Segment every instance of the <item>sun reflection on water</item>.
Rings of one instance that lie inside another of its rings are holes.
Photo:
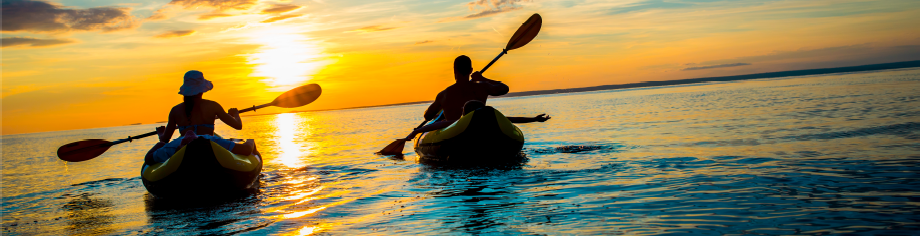
[[[324,66],[330,63],[325,57],[320,46],[312,39],[302,34],[295,33],[296,29],[285,27],[271,27],[251,34],[255,43],[263,45],[256,53],[247,55],[250,64],[256,64],[252,76],[267,77],[266,81],[269,85],[277,87],[284,87],[301,84],[307,81]]]
[[[303,157],[310,154],[311,147],[304,147],[309,144],[302,140],[297,140],[309,135],[309,131],[308,127],[304,127],[306,123],[305,118],[293,113],[285,113],[283,114],[278,114],[274,124],[277,129],[278,138],[275,141],[279,152],[276,161],[281,163],[290,168],[297,168],[305,165]]]

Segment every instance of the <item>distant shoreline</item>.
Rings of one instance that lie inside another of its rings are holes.
[[[747,80],[756,79],[814,75],[839,73],[872,71],[920,67],[920,60],[912,61],[842,67],[771,72],[742,75],[712,77],[659,81],[648,81],[636,83],[613,85],[606,85],[578,88],[516,92],[510,93],[496,98],[531,96],[551,94],[583,92],[606,90],[628,89],[632,88],[653,87],[677,85],[702,83],[709,82]],[[319,110],[308,110],[288,112],[280,112],[283,113],[316,112],[323,111],[343,110],[382,107],[420,104],[433,102],[432,101],[421,101],[391,104]],[[250,115],[253,116],[270,115],[279,113],[266,114]]]
[[[814,69],[762,73],[742,75],[713,77],[660,81],[650,81],[635,83],[616,85],[607,85],[588,87],[567,89],[545,90],[520,92],[510,93],[501,97],[511,97],[541,95],[548,94],[581,92],[605,90],[627,89],[632,88],[664,86],[702,83],[706,82],[729,81],[744,80],[798,76],[840,73],[871,71],[908,68],[920,67],[920,60],[912,61],[866,65],[845,67]]]

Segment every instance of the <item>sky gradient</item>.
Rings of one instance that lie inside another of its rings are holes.
[[[535,12],[543,16],[543,27],[536,39],[526,46],[509,52],[484,75],[488,78],[503,81],[515,92],[705,77],[920,60],[920,2],[913,0],[861,1],[639,0],[605,1],[497,0],[455,1],[331,1],[189,0],[155,1],[115,0],[75,1],[2,0],[2,134],[13,134],[114,126],[165,121],[170,107],[182,102],[178,89],[187,70],[200,70],[216,87],[203,96],[228,108],[265,104],[286,90],[309,82],[323,86],[323,95],[315,103],[296,109],[266,109],[244,115],[368,106],[431,100],[440,90],[453,83],[451,61],[458,55],[470,55],[477,70],[498,54],[516,28]]]

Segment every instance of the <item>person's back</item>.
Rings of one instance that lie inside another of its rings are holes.
[[[445,118],[449,120],[457,120],[463,115],[462,112],[464,104],[468,101],[480,101],[485,103],[488,98],[490,90],[483,84],[470,82],[466,83],[458,83],[449,87],[442,92],[443,98],[441,101],[441,109],[443,109]]]
[[[191,102],[183,102],[173,107],[170,112],[169,120],[175,121],[178,129],[180,133],[184,133],[190,129],[199,135],[213,135],[214,131],[215,117],[218,117],[223,112],[223,108],[216,102],[209,100],[198,98],[191,107],[191,111],[187,111],[188,107],[187,103],[193,103]]]
[[[506,94],[509,90],[508,86],[498,81],[490,80],[485,78],[478,72],[473,73],[472,63],[468,56],[458,56],[454,62],[454,69],[455,83],[439,93],[435,100],[425,113],[426,120],[434,119],[439,111],[444,110],[445,120],[456,120],[461,117],[464,104],[468,101],[475,100],[485,103],[489,96],[498,96]],[[472,73],[472,81],[470,79]]]

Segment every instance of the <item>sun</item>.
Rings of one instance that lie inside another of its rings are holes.
[[[310,80],[313,75],[329,63],[327,56],[323,54],[322,49],[314,40],[302,34],[296,33],[296,29],[280,26],[274,26],[250,33],[253,42],[262,45],[256,53],[246,55],[250,64],[255,65],[252,76],[265,77],[267,84],[276,87],[298,85]]]

